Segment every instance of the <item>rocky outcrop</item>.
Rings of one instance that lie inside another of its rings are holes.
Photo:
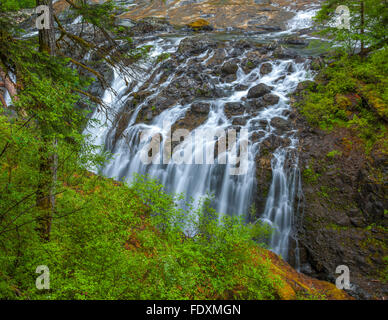
[[[381,299],[388,296],[388,288],[386,284],[388,245],[387,233],[388,223],[387,209],[388,205],[386,185],[387,169],[387,161],[379,154],[372,151],[369,155],[365,153],[362,142],[350,129],[342,128],[326,132],[310,126],[302,117],[298,116],[295,123],[299,131],[300,145],[299,149],[304,198],[298,219],[297,237],[299,241],[301,271],[311,276],[333,282],[337,276],[335,272],[338,265],[349,266],[351,287],[349,293],[359,299]],[[301,94],[306,87],[315,87],[313,81],[299,84],[295,100],[304,99]]]
[[[262,250],[258,252],[252,252],[252,259],[258,263],[264,263],[265,260],[270,263],[270,268],[272,275],[279,277],[283,283],[282,287],[277,290],[278,298],[284,300],[307,299],[317,299],[340,300],[350,300],[353,298],[344,291],[339,289],[333,284],[325,281],[321,281],[310,277],[298,272],[282,259],[271,251]]]

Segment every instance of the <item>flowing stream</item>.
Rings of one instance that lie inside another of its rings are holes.
[[[290,106],[287,95],[296,89],[299,82],[311,78],[304,62],[298,63],[292,59],[266,61],[272,65],[272,69],[268,74],[262,75],[259,70],[264,62],[257,65],[248,72],[243,70],[242,62],[249,54],[249,50],[245,50],[240,56],[230,58],[233,47],[224,46],[225,58],[223,62],[235,61],[238,66],[235,80],[229,82],[221,81],[220,77],[212,73],[208,63],[215,54],[215,50],[211,49],[189,56],[168,76],[164,76],[163,71],[160,67],[163,62],[156,64],[143,63],[142,67],[147,71],[141,73],[130,91],[124,79],[115,71],[113,83],[114,94],[107,89],[102,100],[112,108],[112,112],[120,113],[127,101],[139,90],[148,92],[148,96],[134,108],[122,134],[117,138],[117,122],[107,121],[106,114],[96,111],[93,117],[106,124],[101,126],[89,125],[85,132],[91,135],[95,144],[104,145],[105,149],[114,154],[114,158],[102,168],[95,169],[106,176],[130,181],[134,173],[146,174],[159,179],[169,192],[185,194],[187,200],[192,198],[196,202],[210,191],[215,197],[213,203],[215,209],[223,214],[248,216],[251,206],[254,201],[256,186],[264,183],[256,178],[257,156],[260,152],[263,142],[274,136],[289,142],[277,147],[273,153],[271,162],[272,172],[272,179],[263,212],[259,212],[261,220],[271,225],[274,229],[270,245],[273,251],[281,255],[284,259],[288,259],[289,243],[293,231],[294,203],[296,196],[301,190],[297,151],[298,142],[295,130],[291,127],[281,131],[271,123],[274,118],[289,121]],[[213,81],[217,96],[197,99],[188,103],[179,103],[171,106],[145,122],[139,121],[139,113],[166,89],[170,87],[178,81],[190,66],[194,66]],[[189,112],[194,103],[202,103],[209,106],[207,118],[199,126],[195,127],[174,152],[170,161],[165,161],[166,147],[173,126]],[[243,108],[240,115],[227,116],[225,110],[226,106],[245,105],[247,95],[250,89],[260,83],[266,84],[272,88],[272,94],[278,97],[278,102],[251,113]],[[216,155],[214,163],[205,159],[205,164],[197,164],[199,159],[204,159],[204,150],[214,150],[220,137],[227,134],[227,130],[238,127],[234,152],[221,152]],[[147,41],[142,45],[152,45],[150,57],[158,57],[162,52],[176,53],[184,37],[156,37]],[[150,139],[141,141],[139,136],[145,131],[151,136],[158,136],[160,141],[159,163],[144,163],[144,151]],[[289,24],[288,33],[311,26],[308,18],[313,15],[311,10],[297,15]],[[197,140],[204,131],[209,138],[205,142]],[[235,174],[238,163],[243,170],[241,174]],[[243,120],[237,127],[235,123],[239,119]]]

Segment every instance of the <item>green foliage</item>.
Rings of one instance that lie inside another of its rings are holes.
[[[357,56],[349,57],[343,56],[322,70],[316,78],[317,86],[308,88],[301,102],[296,105],[299,110],[312,125],[317,126],[325,130],[331,130],[336,127],[344,127],[351,128],[365,142],[366,150],[370,150],[376,143],[383,144],[388,130],[383,119],[388,111],[388,82],[387,71],[388,51],[386,46],[370,55],[366,60]]]
[[[36,4],[36,0],[1,0],[0,3],[0,12],[13,11],[15,11],[26,8],[31,8],[35,7]]]
[[[205,199],[202,206],[195,209],[190,203],[185,211],[175,204],[183,197],[167,194],[158,182],[138,177],[129,187],[96,176],[82,177],[69,177],[67,189],[57,199],[58,211],[53,222],[51,242],[42,243],[37,236],[33,224],[27,224],[17,230],[20,237],[0,236],[0,243],[5,250],[0,253],[0,298],[40,299],[194,299],[217,298],[266,299],[276,298],[276,288],[282,285],[279,279],[271,275],[267,264],[253,264],[251,252],[259,249],[252,239],[257,230],[243,224],[238,217],[218,216],[210,206],[210,199]],[[35,270],[37,265],[47,265],[50,270],[50,291],[40,291],[35,288]],[[21,296],[15,296],[15,287]],[[69,187],[76,182],[77,188]]]
[[[85,1],[73,0],[74,6],[72,6],[70,12],[68,13],[70,17],[74,18],[81,16],[84,22],[90,23],[95,26],[101,30],[108,30],[118,35],[126,31],[127,27],[119,26],[115,23],[117,13],[118,14],[122,14],[129,9],[117,3],[113,0],[108,0],[100,3],[96,3]],[[131,41],[131,39],[124,37],[123,39]]]
[[[157,57],[156,62],[161,62],[170,58],[171,54],[169,53],[163,53],[161,54]]]
[[[253,264],[250,252],[260,249],[255,241],[264,242],[266,237],[259,224],[246,226],[239,217],[218,216],[210,206],[210,199],[205,199],[198,208],[188,202],[185,210],[176,205],[184,196],[167,194],[161,185],[138,176],[130,187],[88,174],[84,170],[100,164],[105,159],[96,155],[96,147],[86,144],[79,129],[84,124],[85,116],[73,107],[79,97],[70,90],[81,83],[76,74],[59,61],[48,59],[46,71],[51,69],[52,78],[45,77],[39,65],[32,65],[24,77],[28,86],[21,90],[15,105],[16,110],[23,110],[32,116],[28,119],[16,118],[4,113],[0,114],[0,188],[0,298],[5,299],[176,299],[221,298],[265,299],[276,297],[276,288],[282,284],[275,276],[271,276],[267,263]],[[46,150],[46,157],[55,152],[59,159],[56,203],[49,242],[42,241],[37,230],[36,218],[39,214],[35,195],[40,178],[40,156],[42,149]],[[37,290],[35,286],[37,265],[47,265],[50,270],[51,289],[47,291]],[[46,141],[42,136],[56,138],[59,144],[55,147],[45,145]],[[49,58],[43,55],[36,58],[43,59]]]
[[[175,204],[183,201],[182,195],[168,195],[158,183],[139,177],[129,187],[91,174],[87,171],[102,164],[106,157],[81,134],[87,120],[86,114],[76,107],[81,98],[78,93],[90,85],[90,79],[82,77],[77,71],[69,67],[69,59],[49,56],[38,51],[36,38],[28,40],[15,37],[17,28],[5,18],[0,17],[1,68],[16,75],[19,86],[17,96],[7,110],[0,112],[0,299],[181,299],[214,298],[268,299],[276,297],[276,289],[282,285],[279,279],[271,274],[265,258],[259,263],[252,261],[252,253],[260,255],[260,244],[264,243],[269,234],[268,228],[258,223],[245,225],[239,217],[220,216],[210,207],[211,199],[206,199],[197,207],[190,201],[183,208]],[[114,27],[112,13],[117,9],[112,0],[100,5],[88,5],[83,1],[76,1],[80,7],[72,9],[74,15],[79,15],[100,29],[122,32]],[[44,241],[38,228],[41,211],[37,204],[40,188],[55,190],[56,204],[53,208],[50,241]],[[52,288],[48,291],[37,290],[35,286],[37,265],[49,265]],[[41,183],[50,170],[42,171],[42,163],[55,155],[58,159],[57,179],[49,178],[43,187]],[[33,5],[26,1],[17,3],[3,0],[1,9],[7,11]],[[146,46],[138,50],[129,50],[126,57],[133,61],[143,56],[151,47]]]
[[[326,28],[319,33],[329,37],[342,44],[342,47],[347,53],[354,54],[362,44],[366,47],[380,48],[386,44],[388,31],[387,26],[388,16],[387,3],[383,0],[326,0],[323,4],[315,19],[318,25],[326,24]],[[338,28],[335,23],[337,17],[336,10],[339,5],[348,7],[350,14],[350,29]]]
[[[340,157],[342,154],[342,152],[337,150],[333,150],[331,151],[326,155],[327,157],[332,159],[338,157]]]
[[[311,168],[307,167],[303,172],[303,176],[306,181],[313,184],[317,183],[320,176],[321,175],[317,173]]]

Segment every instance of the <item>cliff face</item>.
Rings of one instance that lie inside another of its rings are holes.
[[[298,227],[297,234],[299,239],[301,271],[314,277],[333,282],[336,277],[335,270],[338,265],[346,265],[350,268],[351,295],[363,299],[380,299],[388,294],[386,282],[388,246],[387,232],[388,220],[386,209],[388,207],[385,181],[387,164],[383,155],[375,147],[367,156],[363,143],[354,132],[346,128],[338,128],[329,132],[318,129],[308,124],[298,112],[295,122],[299,132],[300,169],[302,173],[304,198],[301,214],[298,218]],[[294,97],[294,102],[303,100],[303,83]]]

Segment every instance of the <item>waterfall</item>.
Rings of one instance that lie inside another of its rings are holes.
[[[85,132],[91,135],[95,144],[102,145],[115,156],[102,168],[95,169],[103,175],[121,180],[130,181],[134,174],[147,174],[159,180],[169,192],[185,194],[186,200],[192,199],[196,202],[210,192],[214,194],[213,206],[220,213],[247,217],[250,207],[254,200],[255,186],[263,182],[256,180],[256,156],[260,153],[262,142],[274,135],[287,140],[290,144],[279,146],[273,153],[271,164],[272,170],[272,179],[264,210],[261,214],[261,220],[271,225],[274,230],[270,243],[272,250],[281,255],[284,259],[288,258],[289,242],[292,231],[295,195],[301,191],[297,152],[298,141],[295,130],[291,129],[281,132],[271,125],[273,118],[279,118],[289,122],[288,115],[291,109],[287,95],[296,89],[299,82],[309,78],[305,65],[291,60],[272,60],[265,62],[271,64],[273,70],[262,76],[259,70],[264,62],[257,65],[247,73],[243,71],[242,62],[250,52],[247,48],[240,57],[228,58],[232,48],[225,47],[226,57],[224,61],[237,61],[238,68],[235,80],[228,83],[223,81],[206,65],[216,52],[212,49],[208,49],[204,52],[191,55],[172,72],[165,77],[160,67],[162,62],[150,66],[144,65],[146,71],[140,75],[140,81],[128,92],[125,80],[115,71],[114,80],[112,86],[117,94],[107,90],[102,100],[111,107],[114,112],[120,113],[131,94],[146,90],[150,94],[131,110],[130,118],[121,135],[117,138],[117,122],[108,120],[105,114],[96,112],[93,116],[106,126],[89,125]],[[186,103],[177,103],[162,111],[147,122],[139,121],[138,117],[143,108],[148,107],[151,101],[165,89],[171,87],[173,82],[180,79],[189,65],[193,65],[214,80],[215,88],[220,94],[215,97],[202,98]],[[199,102],[209,105],[209,112],[205,121],[192,130],[171,156],[170,161],[165,162],[165,157],[169,150],[165,145],[171,138],[171,131],[175,123],[185,117],[195,103]],[[235,150],[240,148],[240,167],[245,160],[244,174],[231,174],[236,168],[236,161],[222,162],[226,158],[231,161],[234,155],[221,153],[216,156],[214,163],[196,164],[195,160],[202,157],[203,150],[214,150],[220,137],[230,129],[236,127],[233,121],[244,116],[246,121],[239,124]],[[279,98],[277,103],[264,107],[253,113],[249,113],[246,99],[248,90],[260,83],[270,86],[273,94]],[[146,43],[153,46],[150,56],[156,58],[161,52],[177,53],[182,38],[156,38]],[[150,142],[150,137],[158,137],[159,155],[150,163],[144,163],[144,153]],[[225,106],[232,103],[243,105],[240,116],[227,117]],[[246,160],[241,158],[243,133],[247,132]],[[210,133],[210,138],[198,146],[198,138],[203,132]],[[146,131],[148,139],[140,139]],[[259,139],[251,138],[259,133]],[[265,124],[258,129],[257,123]]]

